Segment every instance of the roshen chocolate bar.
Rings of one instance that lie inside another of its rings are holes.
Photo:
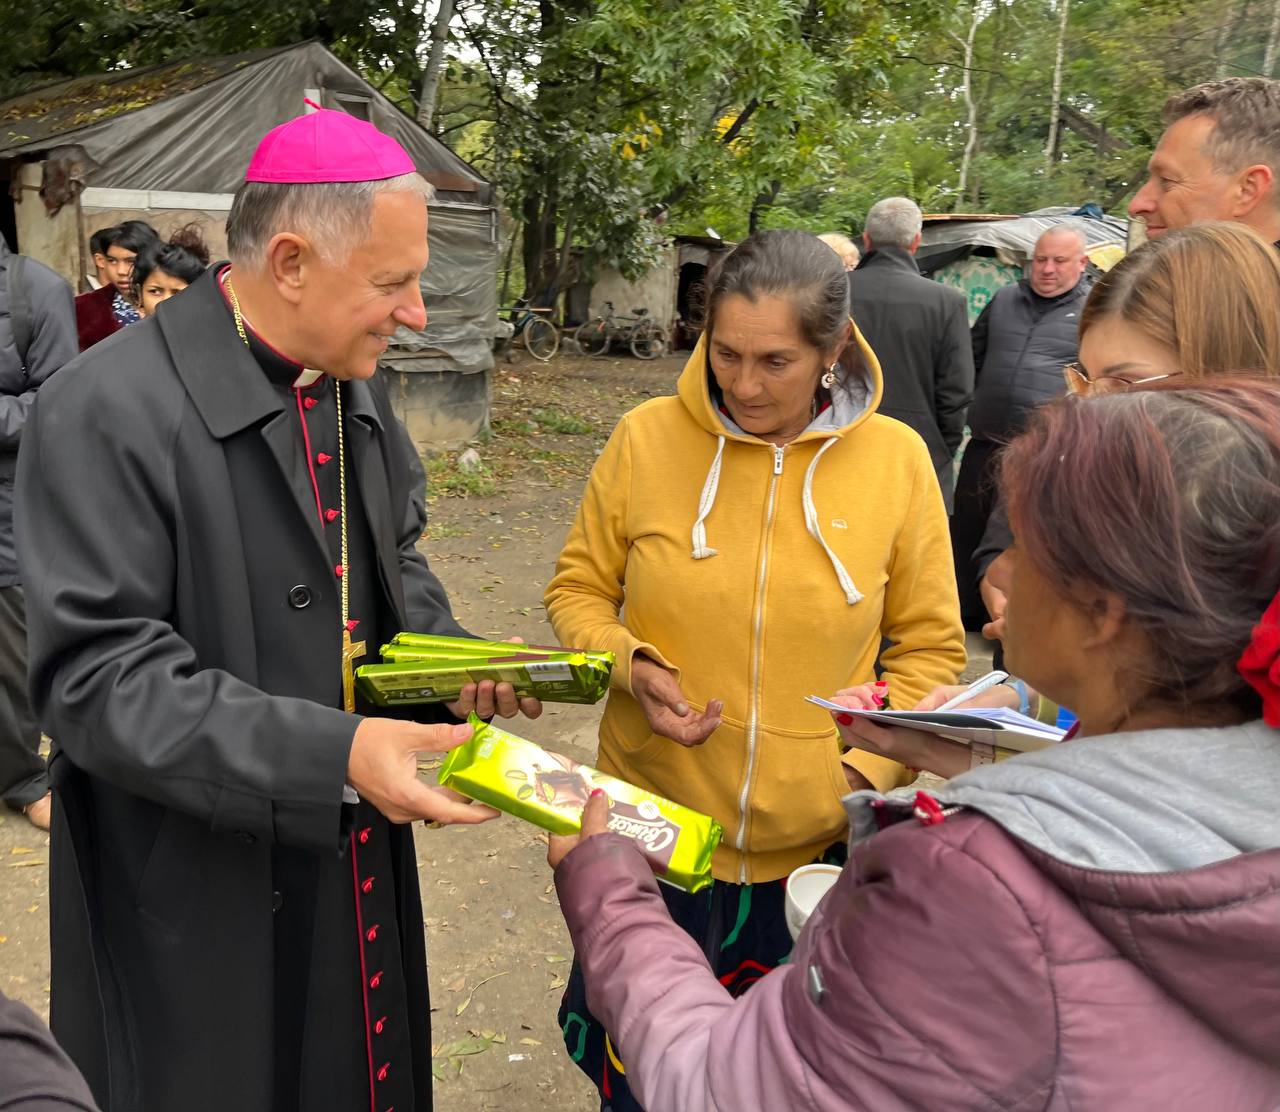
[[[509,645],[501,656],[405,660],[357,667],[355,679],[363,695],[374,704],[386,706],[447,702],[457,698],[467,684],[488,681],[512,683],[518,696],[563,703],[594,704],[607,692],[614,654],[589,652],[529,653],[518,651],[521,646]]]
[[[473,738],[446,754],[439,773],[440,784],[557,834],[574,834],[581,830],[581,813],[593,789],[602,788],[610,798],[609,830],[633,839],[648,859],[658,878],[691,893],[711,884],[711,857],[723,834],[716,820],[534,744],[472,715]]]

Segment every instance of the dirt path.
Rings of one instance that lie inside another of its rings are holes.
[[[572,951],[556,903],[540,831],[505,817],[478,828],[416,829],[428,940],[439,1075],[434,1094],[438,1112],[479,1112],[553,1108],[560,1112],[591,1112],[599,1106],[594,1089],[563,1052],[555,1014]],[[451,594],[459,621],[477,635],[550,640],[541,599],[591,465],[620,415],[648,397],[672,393],[683,359],[670,358],[646,364],[633,359],[599,360],[565,357],[543,367],[525,356],[521,362],[500,365],[495,375],[493,440],[477,447],[485,466],[475,473],[459,473],[449,456],[431,465],[432,516],[422,548]],[[0,988],[47,1016],[48,984],[47,903],[47,840],[19,817],[5,812],[0,823]],[[517,732],[581,760],[593,759],[599,708],[552,705],[538,722],[518,721]]]

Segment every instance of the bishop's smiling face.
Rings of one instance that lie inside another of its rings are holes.
[[[335,264],[313,258],[308,269],[306,293],[301,306],[309,333],[307,362],[339,379],[368,379],[373,375],[393,333],[401,325],[416,332],[425,328],[427,317],[418,282],[428,260],[426,204],[421,194],[407,190],[378,194],[373,202],[368,234],[343,263]]]

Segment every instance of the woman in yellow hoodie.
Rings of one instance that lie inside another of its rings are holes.
[[[677,396],[648,401],[623,417],[596,463],[545,600],[560,641],[614,651],[618,661],[600,729],[599,768],[715,817],[725,827],[711,888],[691,897],[672,890],[667,901],[677,922],[705,944],[708,960],[729,989],[739,992],[785,958],[791,946],[782,911],[784,877],[844,839],[846,817],[840,799],[852,787],[890,788],[900,781],[903,767],[868,753],[851,752],[843,764],[832,720],[803,697],[873,682],[878,658],[889,703],[910,708],[938,684],[953,682],[966,661],[945,509],[927,449],[914,431],[875,412],[883,388],[878,363],[848,316],[848,285],[839,257],[813,235],[782,231],[754,234],[729,254],[708,280],[705,333],[680,377]],[[605,1034],[590,1017],[576,968],[560,1013],[569,1052],[596,1081],[614,1112],[637,1108]]]

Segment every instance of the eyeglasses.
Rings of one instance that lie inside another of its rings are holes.
[[[1076,361],[1065,365],[1063,369],[1065,382],[1069,393],[1076,396],[1099,395],[1122,392],[1134,387],[1179,376],[1184,372],[1172,372],[1130,380],[1117,376],[1107,375],[1091,378],[1083,366]]]

